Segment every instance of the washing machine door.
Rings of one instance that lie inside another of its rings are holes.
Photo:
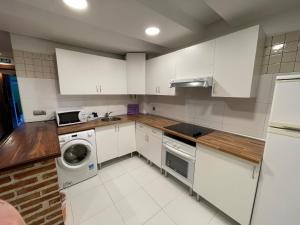
[[[64,168],[73,169],[79,169],[85,166],[89,163],[91,155],[92,148],[93,148],[91,144],[87,141],[78,139],[80,140],[73,140],[68,142],[64,145],[62,146],[61,151],[62,155],[60,160],[59,160],[61,164]]]

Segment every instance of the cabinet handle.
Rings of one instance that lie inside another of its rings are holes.
[[[99,85],[99,92],[102,93],[102,87],[103,86]]]
[[[117,125],[118,129],[118,133],[120,128],[120,127],[121,126]]]
[[[156,89],[155,93],[157,93],[157,86]]]
[[[98,87],[98,85],[96,85],[96,92],[98,93],[99,92]]]
[[[158,87],[158,93],[160,93],[160,87]]]
[[[115,127],[115,132],[117,132],[117,125],[113,126]]]
[[[256,166],[253,166],[252,175],[252,179],[255,179],[255,174]]]

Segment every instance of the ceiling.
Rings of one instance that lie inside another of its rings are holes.
[[[58,42],[87,48],[121,54],[128,52],[144,52],[160,54],[185,46],[203,39],[212,26],[217,23],[222,22],[227,25],[233,27],[279,13],[300,5],[300,0],[253,0],[249,1],[241,0],[130,0],[88,0],[89,6],[87,10],[83,12],[73,11],[63,4],[61,0],[0,0],[0,30],[41,38]],[[159,26],[161,30],[160,36],[149,37],[144,34],[144,29],[151,25]]]

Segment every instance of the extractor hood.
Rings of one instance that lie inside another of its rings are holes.
[[[173,87],[205,87],[203,88],[211,87],[213,82],[213,78],[211,77],[199,77],[199,78],[181,79],[179,79],[171,80],[170,85],[171,89]]]

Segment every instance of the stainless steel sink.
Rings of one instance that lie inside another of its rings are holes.
[[[105,118],[101,118],[101,121],[107,121],[105,122],[113,121],[117,121],[122,119],[118,117],[103,117]]]

